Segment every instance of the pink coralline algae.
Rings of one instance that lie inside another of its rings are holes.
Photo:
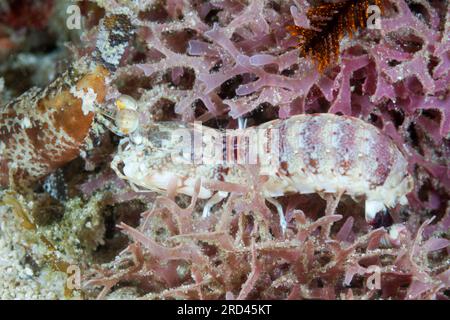
[[[191,122],[195,120],[216,128],[237,128],[237,118],[246,118],[250,126],[299,114],[332,113],[357,117],[378,127],[395,142],[408,161],[408,169],[415,179],[415,188],[408,196],[409,205],[396,207],[386,216],[379,216],[374,226],[369,226],[362,217],[363,209],[350,200],[330,194],[323,197],[294,195],[279,198],[285,211],[288,228],[284,234],[277,225],[276,210],[261,197],[261,177],[257,167],[248,167],[248,186],[227,185],[232,194],[217,207],[207,219],[201,217],[202,201],[195,194],[190,203],[171,195],[158,197],[150,210],[143,213],[141,225],[137,228],[122,223],[118,227],[134,242],[112,262],[104,265],[89,278],[86,288],[103,288],[99,297],[105,297],[113,290],[134,288],[143,298],[254,299],[447,299],[450,286],[449,251],[449,160],[450,104],[449,98],[450,68],[450,7],[447,1],[385,1],[379,27],[360,30],[351,38],[343,37],[338,62],[319,73],[316,63],[307,57],[299,57],[296,42],[285,29],[290,24],[308,28],[307,9],[318,1],[167,1],[159,5],[142,4],[136,22],[139,27],[135,48],[130,50],[125,66],[117,71],[116,79],[128,83],[119,91],[135,96],[144,107],[145,119]]]

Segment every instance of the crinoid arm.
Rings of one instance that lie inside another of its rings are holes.
[[[336,3],[324,3],[310,8],[307,13],[307,17],[310,21],[310,28],[306,28],[294,25],[287,26],[287,29],[293,37],[297,38],[299,43],[298,46],[301,56],[309,57],[317,63],[318,70],[322,72],[331,64],[338,60],[340,52],[340,42],[346,34],[350,37],[359,30],[367,27],[368,15],[368,9],[371,4],[378,6],[383,11],[382,0],[376,0],[372,1],[366,0],[344,0]]]

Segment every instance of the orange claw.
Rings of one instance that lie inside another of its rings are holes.
[[[79,156],[84,147],[94,120],[95,104],[100,104],[104,102],[106,94],[106,78],[109,74],[109,70],[117,69],[133,31],[129,16],[122,14],[111,14],[102,19],[99,30],[102,35],[98,39],[93,57],[86,57],[74,63],[71,68],[60,76],[52,83],[43,90],[32,89],[0,110],[0,188],[12,185],[27,186],[54,171]]]
[[[83,112],[83,103],[82,99],[73,95],[74,90],[87,93],[89,89],[96,95],[95,103],[102,103],[106,95],[106,87],[105,78],[109,73],[104,67],[82,59],[76,65],[76,70],[70,70],[64,73],[45,89],[39,91],[35,90],[29,91],[0,110],[0,186],[7,187],[12,181],[19,186],[25,186],[43,177],[79,156],[87,138],[93,122],[94,112]]]

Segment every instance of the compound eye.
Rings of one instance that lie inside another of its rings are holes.
[[[137,110],[137,103],[135,99],[130,96],[126,95],[121,95],[116,101],[116,105],[118,110]]]
[[[121,133],[125,135],[131,134],[132,133],[137,130],[137,129],[139,125],[139,115],[137,111],[130,109],[119,109],[116,114],[115,120],[116,126]]]

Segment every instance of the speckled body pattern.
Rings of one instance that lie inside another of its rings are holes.
[[[106,95],[107,79],[111,70],[115,70],[119,64],[133,31],[130,21],[126,15],[120,13],[107,15],[101,22],[95,50],[92,56],[87,56],[73,63],[70,68],[44,89],[32,89],[0,109],[0,187],[11,187],[10,182],[20,187],[29,185],[79,156],[85,144],[94,120],[96,106],[104,102]]]
[[[11,178],[20,186],[26,185],[43,177],[59,167],[78,157],[89,133],[94,117],[94,113],[83,111],[83,99],[74,96],[73,89],[86,94],[89,90],[95,95],[97,104],[103,102],[106,94],[105,79],[108,73],[105,68],[91,61],[83,59],[76,63],[46,88],[41,90],[37,89],[30,90],[0,110],[0,186],[8,186]]]
[[[413,181],[407,170],[407,162],[401,152],[390,139],[374,126],[356,118],[331,114],[316,114],[314,115],[297,115],[285,120],[275,120],[264,124],[256,128],[263,133],[258,140],[258,150],[265,149],[272,145],[279,144],[278,161],[263,163],[258,152],[259,176],[264,177],[261,189],[264,197],[268,199],[292,193],[345,193],[353,197],[366,196],[366,214],[371,220],[377,212],[387,207],[392,207],[399,203],[403,204],[407,202],[405,195],[412,190]],[[171,132],[179,128],[187,128],[192,131],[197,129],[180,124],[169,124],[161,123],[153,126],[137,138],[132,136],[124,140],[113,162],[112,166],[120,176],[130,181],[133,185],[144,189],[163,192],[176,184],[176,192],[193,196],[195,183],[198,178],[202,181],[199,197],[205,199],[213,197],[214,191],[207,187],[211,182],[220,181],[245,185],[249,180],[242,166],[228,163],[214,165],[201,163],[173,163],[171,154],[175,148],[169,137]],[[223,139],[224,154],[235,154],[237,149],[242,147],[239,142]],[[279,141],[271,138],[271,130],[279,133]]]

